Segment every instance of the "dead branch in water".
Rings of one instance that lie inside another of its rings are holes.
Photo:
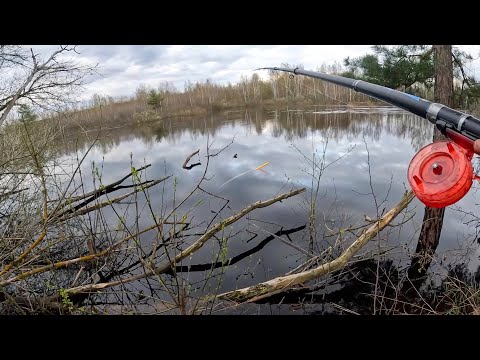
[[[158,180],[149,180],[131,185],[121,186],[119,185],[131,176],[138,176],[138,172],[147,168],[151,165],[149,164],[136,170],[133,167],[131,172],[123,177],[119,180],[80,196],[71,197],[55,208],[57,212],[63,210],[60,214],[50,217],[50,223],[56,222],[59,223],[100,209],[109,206],[137,193],[141,192],[166,180],[172,176],[170,175]],[[41,233],[32,244],[15,259],[3,266],[0,270],[0,276],[5,274],[10,271],[14,267],[25,261],[28,255],[46,238],[47,233],[44,228]],[[134,191],[86,208],[86,205],[97,199],[101,196],[114,192],[118,190],[135,187]],[[27,277],[35,273],[40,273],[49,270],[44,267],[21,273],[17,276],[1,283],[7,283]],[[51,264],[52,269],[60,268],[76,262],[79,259],[73,259]],[[85,200],[80,203],[70,208],[65,208],[69,205],[80,200]],[[28,189],[22,189],[15,192],[20,192]],[[149,230],[159,226],[155,226],[148,229]],[[110,253],[107,250],[104,255]],[[80,261],[86,261],[82,257]],[[126,239],[132,238],[132,235]]]
[[[117,203],[126,198],[135,194],[135,193],[143,191],[164,181],[172,176],[168,176],[158,180],[151,180],[143,182],[139,184],[126,186],[121,186],[109,191],[110,192],[115,191],[122,188],[128,188],[135,187],[135,190],[131,192],[126,194],[89,207],[77,210],[71,209],[76,212],[68,211],[64,212],[58,217],[58,221],[63,221],[77,216],[86,214],[92,211],[98,210],[104,207]]]
[[[193,156],[199,153],[200,149],[198,149],[198,150],[189,155],[184,162],[182,166],[183,169],[189,170],[196,166],[201,165],[201,163],[200,162],[187,166],[188,163]]]
[[[399,203],[390,210],[356,240],[336,259],[328,263],[319,266],[313,269],[299,273],[275,278],[266,282],[245,288],[224,293],[217,296],[217,299],[228,300],[238,302],[243,302],[247,301],[252,302],[284,291],[296,285],[302,284],[318,277],[332,272],[344,267],[351,258],[393,220],[411,201],[414,197],[414,193],[410,190],[401,200]]]
[[[81,208],[101,196],[112,192],[122,188],[127,188],[135,186],[142,185],[142,184],[133,185],[127,186],[118,186],[122,183],[128,178],[147,168],[151,166],[151,163],[138,169],[134,169],[128,174],[123,177],[119,180],[107,185],[101,187],[85,194],[68,198],[68,199],[57,208],[60,209],[75,202],[85,199],[87,199],[80,204],[74,206],[74,208],[69,210],[69,212],[73,212]]]
[[[293,190],[287,193],[282,194],[268,200],[255,202],[234,215],[233,215],[221,222],[216,224],[195,242],[186,249],[180,252],[175,258],[173,262],[174,264],[179,262],[183,259],[202,247],[206,241],[212,237],[215,234],[227,226],[232,224],[255,209],[267,207],[275,203],[306,191],[306,187],[301,189]],[[172,264],[166,264],[155,269],[156,273],[162,273],[172,266]]]
[[[210,238],[227,226],[234,223],[255,209],[267,207],[275,203],[306,191],[306,187],[301,189],[293,190],[287,193],[282,194],[268,200],[255,202],[234,215],[216,224],[190,246],[183,250],[173,258],[171,262],[168,262],[144,273],[127,278],[109,282],[85,285],[67,289],[66,288],[65,293],[71,295],[82,293],[90,293],[118,285],[122,285],[157,274],[157,275],[168,272],[173,268],[182,260],[201,248]],[[20,275],[13,279],[0,283],[0,285],[5,285],[25,277]],[[89,256],[89,260],[99,256]],[[52,270],[56,267],[52,265],[48,270]]]
[[[70,265],[91,261],[107,255],[129,240],[133,239],[138,236],[144,233],[159,227],[163,225],[163,223],[158,225],[156,224],[148,227],[142,230],[135,234],[126,237],[118,241],[114,244],[101,252],[84,256],[78,258],[67,260],[62,261],[48,265],[36,268],[32,270],[24,272],[5,281],[0,282],[0,287],[13,283],[26,278],[33,275],[43,273],[49,271],[66,267]],[[11,269],[13,265],[11,264],[7,266],[0,272],[0,276]],[[19,262],[20,258],[15,261]]]

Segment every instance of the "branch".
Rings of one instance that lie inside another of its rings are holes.
[[[468,77],[465,73],[463,68],[463,64],[459,61],[453,52],[452,53],[452,57],[453,55],[454,62],[456,62],[461,72],[465,83],[470,86],[469,79],[468,81]]]
[[[75,51],[75,47],[64,46],[60,46],[60,48],[52,53],[48,59],[42,63],[38,63],[38,54],[35,54],[30,48],[30,61],[26,56],[22,57],[20,53],[14,53],[9,56],[16,57],[18,61],[5,60],[2,47],[0,50],[0,71],[4,61],[14,64],[18,67],[23,67],[26,73],[24,78],[18,76],[14,73],[9,80],[11,84],[10,89],[0,99],[0,127],[4,123],[7,117],[19,100],[23,98],[33,102],[50,100],[54,102],[60,102],[72,96],[72,88],[81,85],[88,74],[92,73],[95,67],[87,65],[78,65],[72,60],[64,59],[57,61],[57,56],[65,52]]]
[[[191,158],[195,155],[199,153],[200,149],[199,149],[187,157],[182,166],[183,169],[189,170],[194,167],[198,165],[201,165],[201,163],[191,164],[193,165],[187,166],[187,165]]]
[[[75,211],[101,196],[125,187],[116,186],[124,182],[124,181],[135,173],[137,173],[151,166],[151,163],[136,170],[134,169],[128,174],[119,180],[105,186],[103,186],[97,189],[82,195],[68,198],[67,200],[57,207],[56,211],[68,205],[73,203],[84,199],[89,198],[80,204],[76,205],[72,211]]]
[[[206,241],[218,232],[237,221],[241,218],[255,209],[260,208],[267,207],[275,203],[306,191],[306,188],[303,188],[295,190],[280,195],[265,201],[259,201],[248,206],[236,214],[219,223],[216,224],[195,242],[186,249],[180,252],[175,258],[173,262],[177,263],[202,247]],[[169,263],[157,268],[155,272],[160,273],[165,272],[172,265]]]
[[[72,259],[60,261],[55,263],[33,269],[19,274],[7,280],[0,282],[0,288],[4,286],[29,277],[30,276],[61,268],[64,268],[74,264],[91,261],[109,254],[124,243],[142,234],[154,229],[161,227],[164,223],[163,222],[159,224],[155,224],[140,231],[135,234],[123,238],[108,248],[98,253],[88,255]],[[13,267],[20,259],[20,258],[5,267],[0,273],[1,276]],[[39,238],[22,256],[25,257],[39,240],[41,240],[45,236],[43,232],[41,239]]]
[[[24,259],[39,243],[43,241],[43,240],[46,236],[46,231],[44,230],[34,242],[16,259],[12,261],[12,262],[8,264],[0,271],[0,275],[3,275]]]
[[[121,188],[127,188],[135,186],[135,190],[131,192],[118,197],[113,199],[110,199],[101,203],[79,210],[80,209],[72,209],[72,211],[68,210],[58,216],[57,221],[64,221],[94,211],[121,201],[128,197],[133,195],[138,192],[143,191],[151,187],[156,185],[172,176],[168,176],[161,179],[155,181],[151,180],[141,183],[137,185],[125,186],[121,186],[109,191],[109,192],[114,191]]]
[[[281,229],[274,234],[271,234],[254,247],[248,250],[225,261],[219,261],[212,263],[203,264],[185,265],[179,265],[175,267],[175,272],[190,272],[209,271],[217,268],[221,268],[233,265],[237,263],[247,257],[259,251],[265,247],[269,242],[276,238],[283,240],[280,236],[287,234],[291,234],[297,232],[306,228],[306,224],[298,227],[286,230]],[[169,272],[167,273],[173,273],[173,271]]]
[[[29,83],[31,82],[35,75],[37,70],[37,67],[35,66],[31,73],[16,92],[15,93],[13,97],[8,103],[2,113],[0,117],[0,126],[1,126],[10,112],[14,105]]]
[[[15,190],[8,192],[0,194],[0,200],[2,200],[12,195],[28,190],[30,188],[22,188],[24,189]],[[2,175],[5,175],[5,173],[2,173]]]
[[[259,201],[248,206],[236,214],[215,225],[195,242],[186,249],[180,252],[172,261],[144,273],[115,281],[81,286],[76,287],[65,290],[67,294],[89,293],[98,291],[107,288],[136,281],[156,274],[167,273],[183,259],[202,247],[207,240],[227,226],[235,222],[253,210],[259,208],[267,207],[275,203],[306,191],[306,188],[301,188],[280,195],[265,201]],[[26,277],[25,273],[7,281],[0,282],[0,287]],[[81,260],[77,258],[75,262],[83,261],[87,258],[90,260],[98,256],[92,255],[88,255]],[[53,264],[49,266],[49,270],[60,267],[66,266],[65,262],[62,262],[61,266]],[[31,276],[33,271],[38,272],[38,269],[30,271]],[[69,264],[74,263],[71,260]]]
[[[462,82],[462,86],[459,99],[459,104],[461,107],[461,103],[464,90],[464,85],[466,84],[470,87],[471,85],[464,71],[463,65],[459,59],[455,56],[454,52],[452,52],[452,57],[453,55],[454,62],[456,62],[462,74],[462,78],[463,78]]]
[[[206,157],[214,157],[218,155],[225,150],[231,145],[232,145],[235,139],[235,136],[234,136],[229,144],[228,144],[223,148],[218,151],[214,154],[207,155]],[[212,141],[212,143],[211,146],[213,143]]]
[[[221,294],[216,297],[219,299],[229,300],[237,302],[254,301],[282,292],[296,285],[301,284],[344,267],[351,258],[393,220],[411,201],[414,197],[414,193],[410,190],[401,200],[397,205],[390,210],[356,240],[336,259],[328,263],[319,266],[313,269],[296,274],[275,278],[266,282],[249,287]]]

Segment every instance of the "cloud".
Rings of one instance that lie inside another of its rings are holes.
[[[78,49],[80,53],[80,61],[91,64],[99,64],[100,75],[88,84],[82,98],[89,99],[96,93],[113,96],[130,96],[141,83],[157,88],[164,81],[172,82],[181,91],[187,81],[203,81],[210,79],[221,84],[236,83],[243,75],[251,76],[254,69],[264,66],[276,66],[285,63],[292,65],[302,65],[307,69],[315,69],[321,65],[342,62],[344,58],[361,56],[371,51],[371,45],[147,45],[79,45]],[[459,46],[473,55],[475,59],[479,56],[480,46]],[[480,60],[475,60],[470,67],[470,71],[480,74]],[[35,46],[41,53],[51,52],[56,46]],[[260,77],[267,74],[259,72]]]

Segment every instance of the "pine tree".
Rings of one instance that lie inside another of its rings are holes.
[[[151,91],[150,89],[149,96],[147,102],[148,105],[153,106],[151,107],[155,110],[161,109],[163,98],[162,94],[153,89]]]
[[[18,111],[20,116],[20,121],[28,123],[35,121],[37,119],[37,115],[34,112],[29,106],[25,104],[21,104]]]

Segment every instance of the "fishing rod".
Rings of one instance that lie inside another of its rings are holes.
[[[340,76],[304,70],[299,68],[294,69],[275,67],[266,67],[261,69],[287,72],[297,75],[302,75],[323,80],[356,91],[398,107],[430,121],[449,141],[437,141],[422,148],[413,158],[409,165],[407,178],[413,191],[419,200],[429,207],[441,208],[451,205],[463,198],[471,187],[474,179],[480,179],[474,174],[471,162],[474,154],[473,142],[480,138],[480,119],[450,108],[442,104],[432,102],[417,96],[361,80],[348,78]]]

